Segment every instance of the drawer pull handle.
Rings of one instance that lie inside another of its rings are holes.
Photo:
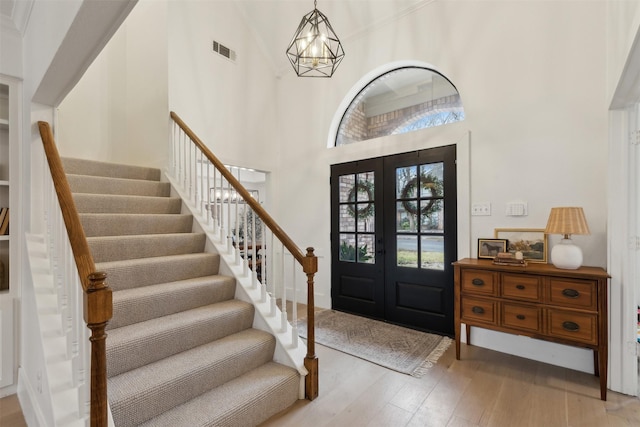
[[[483,280],[478,278],[474,278],[471,282],[473,286],[482,286],[484,285],[484,281]]]
[[[562,327],[566,330],[571,332],[575,332],[579,330],[581,328],[580,327],[577,323],[569,321],[566,321],[562,323]]]
[[[579,297],[580,294],[579,291],[573,289],[567,288],[562,291],[562,294],[566,297],[571,298],[575,298]]]
[[[525,320],[525,316],[521,314],[517,314],[519,315],[516,315],[516,318],[520,320]]]
[[[516,285],[516,288],[520,290],[524,290],[525,288],[525,286],[521,284],[517,284],[519,285]]]
[[[472,312],[476,314],[484,314],[485,312],[484,308],[483,308],[479,306],[473,306],[472,308]]]

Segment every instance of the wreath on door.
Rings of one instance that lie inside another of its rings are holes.
[[[419,188],[430,191],[432,197],[442,197],[443,187],[442,181],[432,174],[423,174],[410,179],[402,189],[400,197],[404,199],[401,203],[407,212],[414,216],[418,215],[418,209],[413,200],[406,200],[411,197],[410,194],[414,194],[418,192]],[[440,210],[440,199],[435,199],[431,198],[421,210],[422,215],[429,216]]]
[[[373,216],[375,208],[374,201],[374,185],[372,181],[364,180],[358,180],[357,183],[352,186],[348,194],[347,200],[351,202],[347,207],[348,214],[355,218],[357,213],[358,219],[366,219]],[[367,194],[368,203],[364,206],[360,208],[357,208],[356,199],[356,195],[361,192]]]

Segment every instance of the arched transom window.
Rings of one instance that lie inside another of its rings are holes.
[[[351,102],[342,119],[338,128],[336,146],[346,145],[351,143],[380,137],[388,135],[404,133],[454,122],[464,120],[464,111],[458,91],[452,83],[440,73],[424,67],[409,66],[395,69],[381,75],[365,86]]]

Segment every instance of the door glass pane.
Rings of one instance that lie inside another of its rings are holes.
[[[349,199],[350,193],[354,186],[355,182],[355,175],[344,175],[339,177],[339,202],[343,203],[346,202],[355,200],[355,198],[351,200]]]
[[[421,264],[422,268],[440,270],[444,270],[444,236],[421,236]]]
[[[355,245],[356,243],[355,238],[355,234],[349,233],[351,234],[340,234],[340,252],[339,257],[340,261],[351,262],[356,262],[356,254]]]
[[[416,212],[416,202],[409,202],[406,201],[402,202],[397,202],[396,213],[397,223],[397,227],[396,229],[398,233],[409,232],[417,232],[416,216],[410,212]]]
[[[436,163],[421,165],[421,186],[420,197],[443,197],[443,163],[441,162]]]
[[[425,200],[421,201],[421,233],[440,233],[444,232],[444,200],[432,200]]]
[[[417,198],[417,166],[409,166],[409,167],[396,168],[396,198],[402,199],[413,198]]]
[[[374,193],[375,187],[374,172],[366,172],[358,174],[357,179],[358,184],[357,187],[357,202],[368,202],[374,200]],[[350,199],[351,201],[354,199]]]
[[[358,232],[373,232],[375,225],[375,219],[374,206],[373,202],[369,203],[359,203],[357,206],[358,216]]]
[[[367,263],[371,264],[375,263],[375,244],[373,235],[358,235],[357,263]]]
[[[400,267],[409,267],[418,268],[418,259],[417,236],[397,235],[397,265]]]
[[[352,205],[341,205],[339,208],[340,219],[339,220],[339,230],[342,232],[355,232],[355,219],[351,212],[354,209],[349,209]]]

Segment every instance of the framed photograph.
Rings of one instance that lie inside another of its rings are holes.
[[[478,249],[477,253],[479,259],[493,259],[498,253],[503,252],[507,252],[508,248],[508,239],[491,238],[478,238]]]
[[[507,252],[514,253],[520,251],[526,261],[532,262],[547,263],[547,236],[544,232],[544,229],[499,228],[498,228],[495,231],[495,237],[501,239],[508,239]]]

